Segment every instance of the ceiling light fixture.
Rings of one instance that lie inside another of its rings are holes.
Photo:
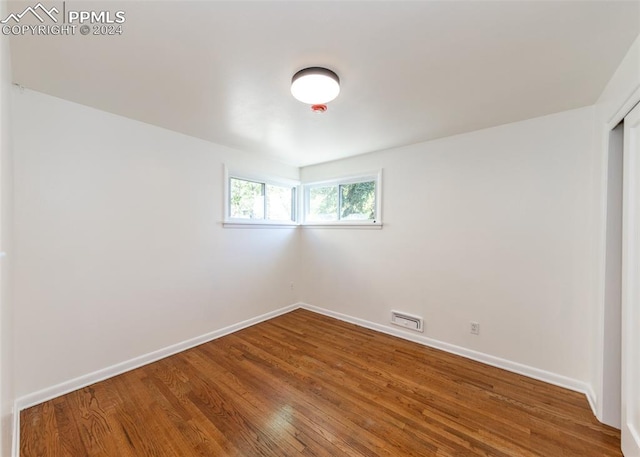
[[[310,67],[301,70],[294,74],[291,85],[291,94],[298,100],[304,103],[312,105],[322,105],[333,100],[338,96],[340,89],[339,78],[336,73],[328,69],[320,67]]]

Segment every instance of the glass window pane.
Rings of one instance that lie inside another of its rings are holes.
[[[341,211],[340,220],[371,220],[375,219],[375,181],[364,182],[342,185],[340,185]]]
[[[287,187],[276,186],[267,184],[266,188],[267,208],[267,219],[281,221],[289,221],[293,220],[292,206],[294,189]]]
[[[256,219],[264,219],[264,184],[235,178],[230,178],[230,218]]]
[[[309,195],[307,221],[334,221],[338,220],[338,186],[331,186],[329,187],[313,187],[309,189]]]

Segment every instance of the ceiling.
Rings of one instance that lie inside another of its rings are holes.
[[[208,2],[202,1],[74,2],[47,2],[43,5],[87,10],[124,11],[127,17],[120,36],[12,36],[11,45],[14,81],[24,87],[224,145],[265,155],[298,167],[466,132],[593,104],[640,30],[640,1],[341,1],[258,1]],[[325,66],[339,74],[343,91],[324,114],[316,114],[289,94],[290,79],[297,70],[310,66]],[[18,12],[35,2],[9,2],[9,11]]]

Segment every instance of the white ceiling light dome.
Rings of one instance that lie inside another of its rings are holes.
[[[291,94],[298,100],[304,103],[312,105],[317,105],[327,103],[335,99],[340,92],[340,85],[339,78],[336,73],[328,69],[320,67],[310,67],[301,70],[294,74],[291,85]]]

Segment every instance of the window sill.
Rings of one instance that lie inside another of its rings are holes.
[[[299,225],[296,223],[262,221],[248,222],[246,221],[224,221],[222,224],[224,228],[261,228],[265,229],[276,228],[295,228]]]
[[[299,228],[297,227],[316,229],[353,229],[376,230],[380,230],[384,227],[382,223],[357,223],[353,222],[349,223],[309,223],[301,224],[295,223],[277,222],[259,221],[261,222],[231,221],[224,221],[222,224],[224,228],[250,228],[260,229]]]
[[[381,222],[372,223],[370,222],[359,223],[355,222],[335,222],[333,223],[307,223],[301,224],[301,227],[306,228],[338,229],[359,229],[378,230],[382,229],[383,225]]]

